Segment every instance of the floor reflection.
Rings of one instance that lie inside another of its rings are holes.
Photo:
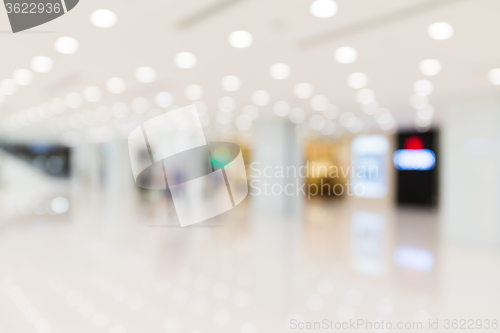
[[[361,209],[347,202],[318,200],[306,203],[304,218],[250,218],[250,205],[246,203],[198,228],[169,228],[173,213],[171,203],[160,195],[148,203],[131,198],[126,207],[116,200],[96,201],[73,195],[69,212],[64,214],[14,217],[2,225],[0,232],[0,279],[2,290],[0,301],[0,332],[96,332],[105,330],[111,333],[136,332],[284,332],[290,330],[290,320],[310,322],[323,320],[412,321],[428,323],[429,318],[494,318],[500,311],[500,256],[499,252],[458,248],[439,243],[438,212],[406,208]]]

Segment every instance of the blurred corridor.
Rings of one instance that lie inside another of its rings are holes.
[[[495,41],[500,3],[492,0],[406,0],[314,0],[289,2],[282,0],[95,1],[65,2],[59,16],[44,24],[15,33],[16,1],[5,0],[5,12],[0,9],[0,41],[3,51],[0,66],[0,333],[144,333],[272,333],[296,331],[432,332],[467,330],[497,332],[500,309],[500,114],[500,46]],[[47,11],[52,1],[36,1],[37,10]]]

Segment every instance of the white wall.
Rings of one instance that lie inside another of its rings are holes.
[[[441,191],[442,237],[447,241],[463,244],[486,247],[500,247],[500,96],[478,96],[457,99],[450,103],[442,123],[441,148],[441,165],[440,169]]]

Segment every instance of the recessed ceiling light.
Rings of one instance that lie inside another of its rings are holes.
[[[488,77],[490,81],[493,85],[500,85],[500,68],[496,68],[498,69],[493,69],[488,72]]]
[[[428,28],[428,33],[431,38],[435,40],[446,40],[452,37],[454,33],[454,29],[453,28],[449,23],[443,22],[436,22],[438,23],[431,24]]]
[[[262,90],[258,90],[253,93],[251,98],[253,103],[258,106],[265,106],[269,104],[271,97],[269,93],[269,92]]]
[[[106,85],[106,89],[110,92],[114,94],[118,94],[123,93],[126,89],[126,81],[120,78],[111,78],[107,80]]]
[[[8,79],[5,79],[0,82],[0,91],[3,95],[7,95],[8,96],[13,95],[18,91],[18,87],[16,83],[12,80]]]
[[[357,72],[358,73],[354,73],[350,74],[347,81],[348,81],[349,88],[350,87],[354,89],[361,89],[367,86],[369,80],[367,75],[363,73]]]
[[[63,54],[74,54],[79,48],[79,43],[75,38],[69,37],[61,37],[57,39],[55,43],[55,47],[57,51]]]
[[[298,83],[294,88],[294,93],[297,98],[304,99],[310,98],[313,94],[314,90],[311,84],[307,83]]]
[[[184,93],[187,99],[194,101],[199,100],[203,97],[204,93],[204,92],[203,88],[200,85],[192,84],[190,85],[189,85],[185,88]]]
[[[99,88],[94,86],[90,86],[86,88],[85,88],[83,92],[83,95],[86,101],[87,100],[89,102],[98,102],[101,100],[102,96],[102,90]]]
[[[187,52],[180,52],[175,56],[174,61],[175,65],[180,68],[183,69],[189,69],[195,67],[197,63],[197,58],[193,53]]]
[[[291,74],[291,70],[289,66],[285,64],[281,63],[279,63],[271,66],[269,72],[270,76],[274,79],[279,80],[283,80],[289,78]]]
[[[236,48],[246,48],[252,45],[253,41],[253,37],[252,34],[247,31],[239,30],[240,31],[235,31],[230,34],[228,39],[230,45]]]
[[[156,72],[153,68],[149,67],[139,67],[135,72],[135,76],[138,81],[142,83],[150,83],[155,81],[157,76]]]
[[[414,91],[416,95],[425,96],[431,95],[434,89],[434,86],[432,82],[427,80],[419,80],[414,83],[413,88]]]
[[[224,90],[229,92],[238,91],[241,87],[241,79],[238,77],[233,75],[229,75],[224,77],[221,81],[221,85]]]
[[[356,61],[358,56],[357,50],[351,47],[345,46],[337,49],[334,54],[334,57],[337,62],[343,64],[347,64],[352,63]]]
[[[118,19],[116,14],[113,12],[109,10],[104,9],[100,9],[95,11],[91,14],[91,21],[94,26],[101,28],[109,28],[113,26],[117,23]]]
[[[310,11],[313,16],[320,18],[329,18],[334,16],[338,11],[338,6],[334,1],[330,0],[315,0],[310,6]]]
[[[13,77],[15,83],[22,86],[26,86],[30,84],[32,82],[33,78],[33,74],[31,71],[24,69],[19,69],[14,72]]]
[[[48,73],[53,67],[53,61],[51,58],[44,56],[37,56],[32,59],[31,63],[31,67],[35,72],[42,73]]]
[[[436,75],[441,72],[441,64],[438,60],[432,59],[425,59],[427,60],[422,60],[419,64],[419,69],[422,74],[426,76],[432,76]]]
[[[155,97],[155,102],[159,107],[166,108],[172,105],[174,101],[174,99],[171,93],[165,92],[159,92]]]

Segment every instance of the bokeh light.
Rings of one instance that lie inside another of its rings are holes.
[[[500,85],[500,68],[496,68],[498,69],[493,69],[488,72],[488,78],[492,85]]]
[[[434,90],[434,85],[431,81],[425,80],[417,80],[413,85],[414,94],[422,96],[427,96],[431,94]]]
[[[269,72],[270,76],[274,79],[279,80],[284,80],[290,77],[291,73],[291,69],[287,64],[279,63],[278,63],[271,66]]]
[[[348,86],[354,89],[360,89],[365,88],[368,84],[369,80],[367,75],[363,73],[359,72],[357,72],[349,75],[347,80]]]
[[[357,50],[353,48],[348,46],[337,48],[334,54],[334,57],[337,62],[341,64],[349,64],[354,62],[357,60],[358,56]]]
[[[320,18],[329,18],[334,16],[338,11],[338,5],[332,0],[315,0],[310,6],[310,11],[313,16]]]
[[[242,82],[240,78],[234,75],[229,75],[224,77],[221,81],[221,85],[224,90],[230,92],[238,91],[241,88]]]
[[[91,15],[90,19],[93,25],[100,28],[108,28],[112,27],[117,24],[118,19],[117,15],[113,12],[109,10],[105,9],[101,9],[94,11]]]
[[[155,81],[157,76],[156,72],[153,68],[149,67],[139,67],[135,72],[135,77],[139,82],[144,83],[150,83]]]
[[[156,94],[154,99],[157,106],[164,108],[166,108],[172,105],[174,101],[173,95],[171,93],[167,92],[160,92]]]
[[[446,40],[452,37],[454,33],[454,29],[453,28],[449,23],[443,22],[438,22],[433,24],[432,24],[428,27],[427,31],[429,35],[432,39],[440,41],[441,40]]]
[[[250,47],[253,43],[253,38],[252,34],[247,31],[239,30],[231,33],[228,38],[229,44],[235,48],[246,48]]]
[[[51,207],[53,211],[59,214],[65,213],[69,208],[69,200],[64,197],[58,197],[54,199],[53,199],[51,203]]]
[[[102,97],[102,90],[98,87],[94,86],[90,86],[86,88],[85,88],[83,92],[83,96],[86,101],[95,103],[100,101]]]
[[[18,90],[18,86],[14,81],[14,80],[9,79],[5,79],[0,82],[0,93],[9,96],[14,95]]]
[[[30,84],[33,80],[33,73],[30,71],[26,69],[19,69],[15,71],[13,75],[13,79],[15,83],[21,86],[26,86]]]
[[[51,71],[53,67],[53,61],[51,58],[44,56],[37,56],[32,59],[31,63],[31,67],[35,72],[42,73],[47,73]]]
[[[427,60],[422,60],[419,64],[419,69],[422,74],[426,76],[433,76],[439,74],[441,71],[441,64],[438,60],[432,59],[425,59]]]
[[[309,83],[302,82],[304,83],[302,83],[297,84],[294,88],[294,94],[297,98],[304,99],[310,98],[313,94],[314,90],[313,86]]]
[[[116,78],[111,78],[106,81],[106,89],[111,93],[115,94],[119,94],[123,93],[126,89],[127,85],[124,79],[115,77]]]
[[[270,93],[264,90],[258,90],[253,93],[251,98],[253,103],[258,106],[265,106],[269,104],[271,99]]]
[[[80,45],[78,41],[74,38],[70,37],[61,37],[56,40],[55,45],[56,50],[60,53],[69,55],[72,54],[76,53],[78,50]]]
[[[360,90],[356,93],[356,98],[357,102],[363,105],[367,105],[374,102],[375,100],[375,94],[373,90],[365,88]]]
[[[176,66],[182,69],[190,69],[196,66],[197,62],[197,58],[193,53],[187,52],[180,52],[175,56],[174,61],[174,62]]]

